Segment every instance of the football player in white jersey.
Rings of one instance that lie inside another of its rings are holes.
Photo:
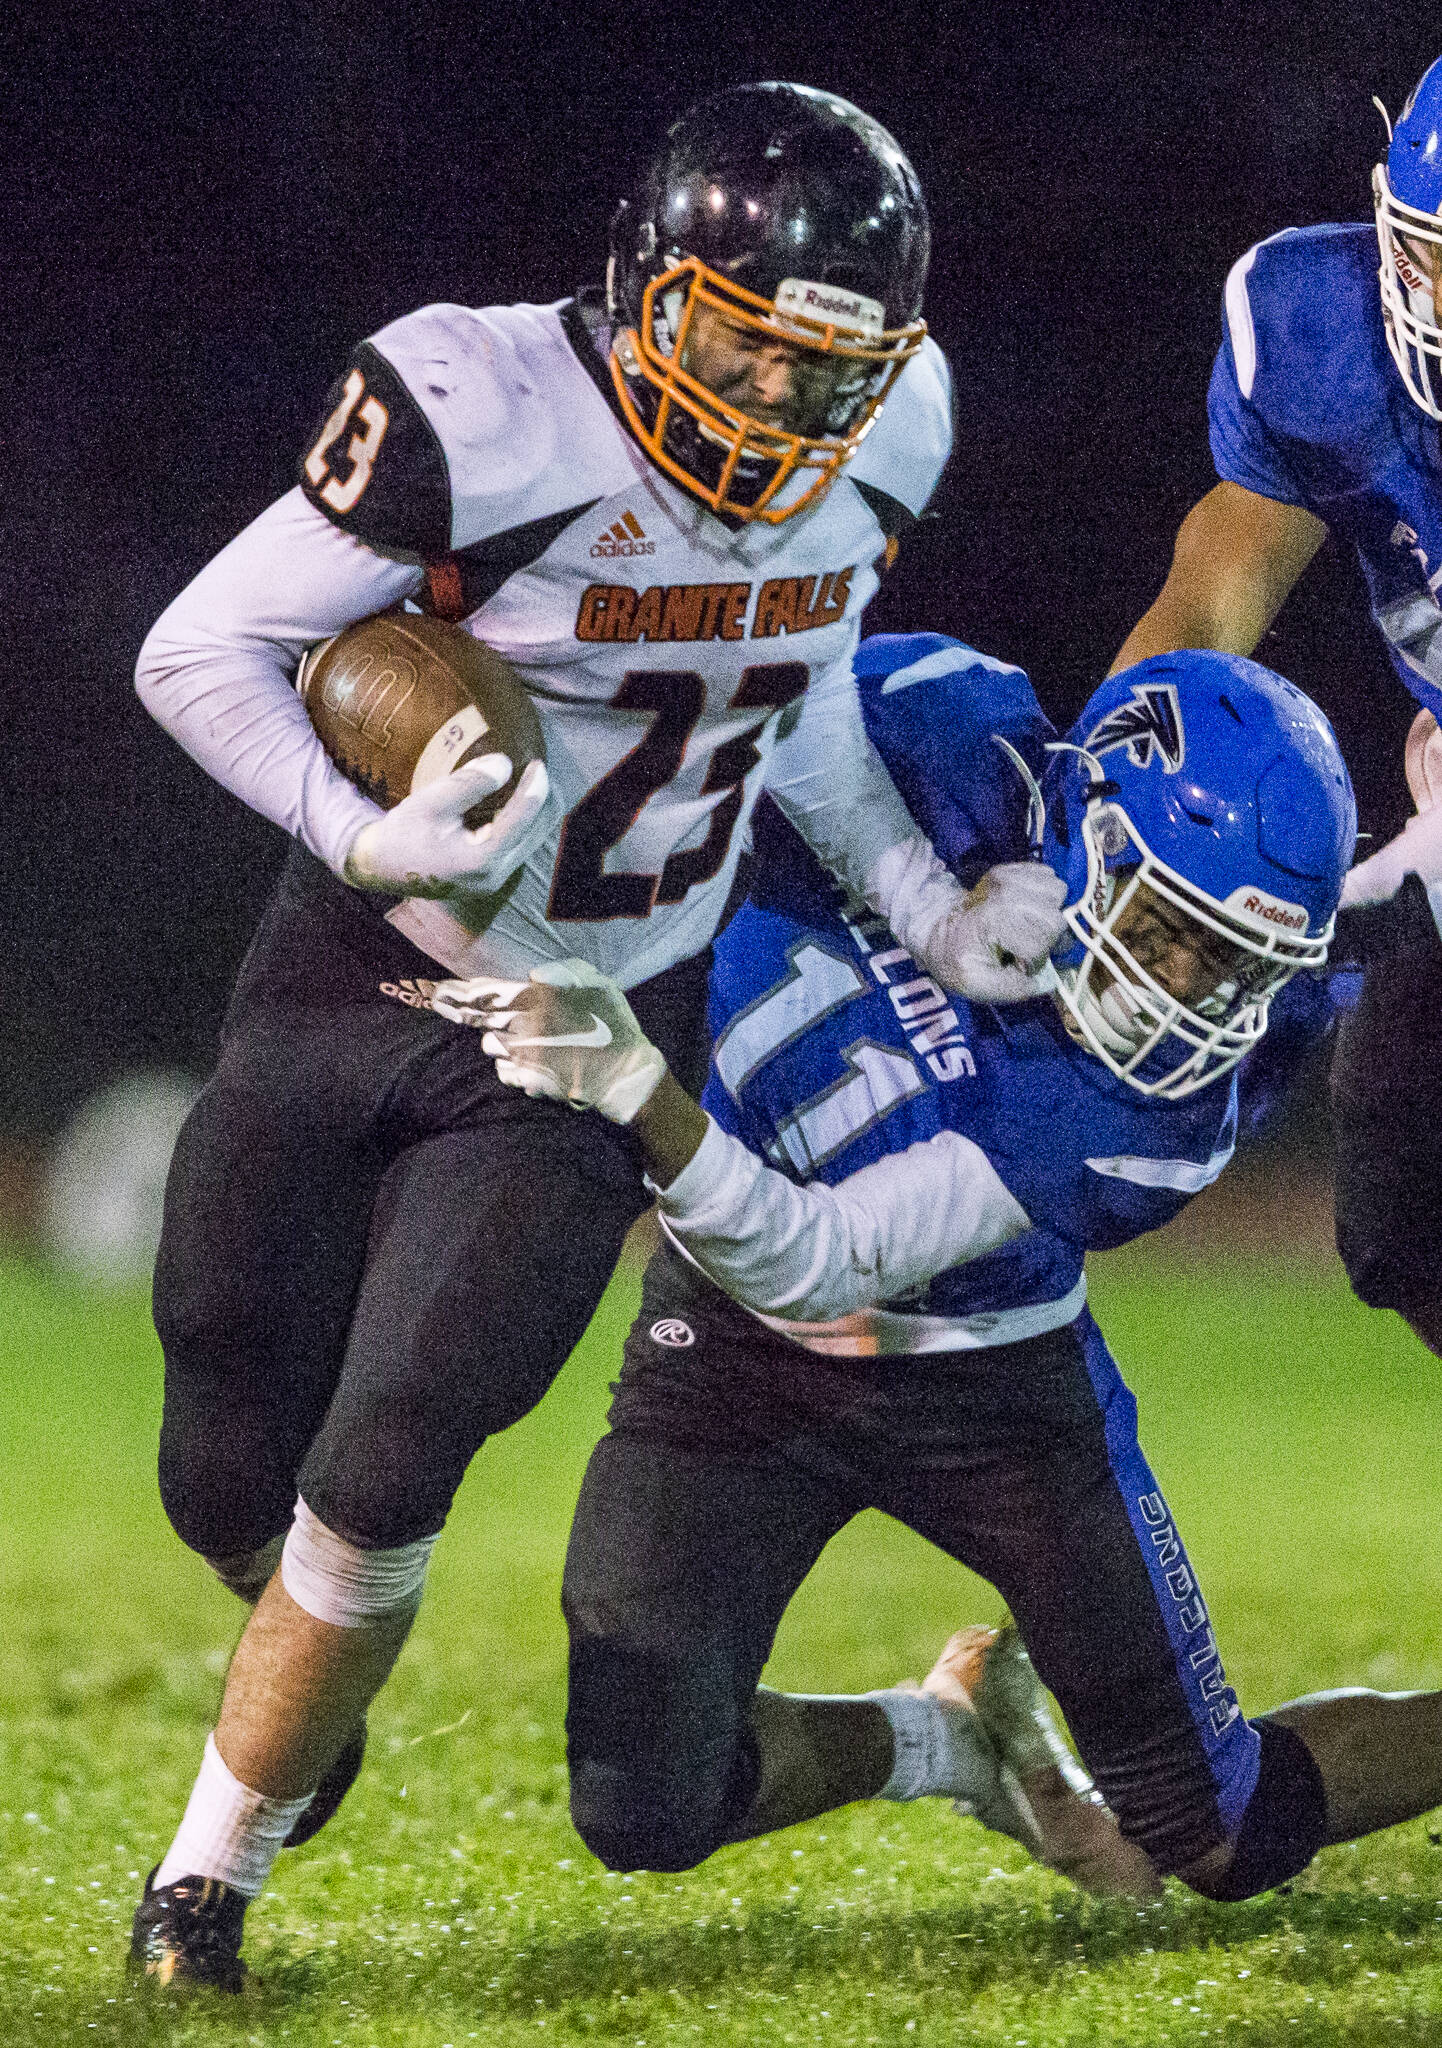
[[[1061,885],[1046,869],[1019,862],[962,889],[910,818],[863,730],[850,673],[860,615],[901,532],[926,504],[950,447],[947,369],[920,316],[929,231],[916,175],[892,137],[851,105],[801,86],[735,88],[683,115],[614,226],[607,290],[542,307],[430,307],[388,326],[354,353],[302,464],[300,482],[204,569],[148,636],[137,675],[143,701],[205,768],[298,840],[235,990],[218,1069],[176,1148],[154,1299],[166,1360],[161,1492],[175,1528],[254,1607],[180,1832],[145,1886],[131,1952],[148,1978],[238,1985],[241,1920],[281,1848],[323,1825],[361,1763],[365,1711],[406,1637],[454,1490],[480,1442],[533,1407],[584,1330],[645,1195],[634,1138],[505,1092],[479,1047],[423,1007],[425,988],[443,973],[514,975],[573,954],[615,977],[678,1073],[700,1083],[707,956],[763,780],[803,834],[943,983],[985,999],[1025,998],[1060,926]],[[490,826],[465,828],[486,770],[465,770],[382,813],[332,767],[290,685],[301,651],[359,617],[417,598],[467,626],[510,661],[534,700],[546,747]]]

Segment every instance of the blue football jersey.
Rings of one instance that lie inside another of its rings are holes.
[[[1209,415],[1213,459],[1219,475],[1261,495],[1309,510],[1355,547],[1368,585],[1373,613],[1403,682],[1420,703],[1442,718],[1442,611],[1435,595],[1442,584],[1442,461],[1437,427],[1410,398],[1388,350],[1378,289],[1378,241],[1370,223],[1288,230],[1256,245],[1233,267],[1224,294],[1225,333],[1210,382]]]
[[[845,899],[777,811],[759,815],[752,894],[718,939],[711,985],[713,1064],[704,1104],[720,1125],[796,1180],[834,1184],[879,1158],[950,1130],[978,1144],[1035,1226],[999,1251],[938,1275],[924,1291],[887,1306],[927,1316],[970,1319],[1062,1300],[1079,1287],[1085,1250],[1116,1245],[1164,1222],[1223,1169],[1238,1127],[1234,1079],[1174,1104],[1143,1098],[1070,1040],[1051,999],[997,1008],[945,992],[899,945],[879,918]],[[918,821],[963,879],[1027,853],[1025,784],[990,736],[1001,732],[1038,771],[1052,731],[1024,673],[938,635],[874,637],[859,649],[857,675],[866,727]]]

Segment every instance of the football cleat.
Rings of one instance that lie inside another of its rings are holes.
[[[248,1896],[220,1880],[191,1875],[154,1889],[152,1869],[133,1921],[129,1960],[130,1973],[145,1986],[160,1989],[185,1989],[203,1986],[237,1994],[246,1986],[248,1971],[239,1954]]]
[[[357,1779],[364,1760],[367,1736],[366,1724],[364,1719],[320,1781],[309,1805],[293,1825],[283,1844],[284,1848],[296,1848],[310,1841],[333,1817],[342,1801]]]
[[[966,1700],[972,1707],[1035,1822],[1039,1846],[1033,1851],[1043,1863],[1091,1894],[1149,1900],[1161,1894],[1161,1881],[1145,1854],[1122,1835],[1087,1774],[1062,1737],[1018,1631],[1010,1624],[1000,1630],[972,1625],[950,1637],[923,1686],[941,1698]]]
[[[926,1788],[929,1794],[951,1798],[956,1811],[1016,1840],[1034,1857],[1041,1856],[1041,1834],[1028,1800],[1013,1770],[1002,1760],[969,1697],[938,1665],[922,1684],[905,1680],[893,1690],[931,1696],[939,1706],[943,1748]]]

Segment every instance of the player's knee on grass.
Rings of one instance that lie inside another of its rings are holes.
[[[1322,1775],[1306,1743],[1287,1725],[1260,1716],[1252,1723],[1262,1741],[1257,1781],[1226,1862],[1215,1852],[1195,1864],[1174,1871],[1192,1889],[1218,1902],[1239,1902],[1280,1885],[1302,1872],[1324,1842],[1326,1830],[1326,1803]]]
[[[567,1729],[573,1823],[589,1849],[612,1870],[690,1870],[732,1838],[732,1826],[754,1797],[757,1769],[754,1739],[736,1704],[730,1660],[717,1653],[657,1654],[595,1637],[572,1637]]]
[[[571,1764],[571,1811],[574,1827],[589,1850],[608,1868],[617,1871],[643,1870],[674,1873],[692,1870],[724,1844],[726,1836],[716,1823],[714,1803],[697,1797],[697,1787],[649,1779],[623,1766],[611,1766],[592,1759],[576,1759]]]

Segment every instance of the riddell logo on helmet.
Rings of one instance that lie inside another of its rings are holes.
[[[847,328],[865,336],[881,335],[885,324],[885,308],[881,303],[865,295],[805,279],[787,278],[778,287],[774,303],[778,313],[797,315],[816,322]]]
[[[1410,291],[1431,293],[1431,280],[1409,258],[1406,252],[1393,240],[1393,254],[1398,276],[1405,287]]]
[[[1305,933],[1309,928],[1310,920],[1307,911],[1301,906],[1273,897],[1258,888],[1242,885],[1231,893],[1226,902],[1227,909],[1268,926],[1279,927],[1294,933]]]
[[[591,546],[590,555],[595,558],[650,556],[655,553],[655,543],[645,537],[644,530],[634,515],[628,511]]]

